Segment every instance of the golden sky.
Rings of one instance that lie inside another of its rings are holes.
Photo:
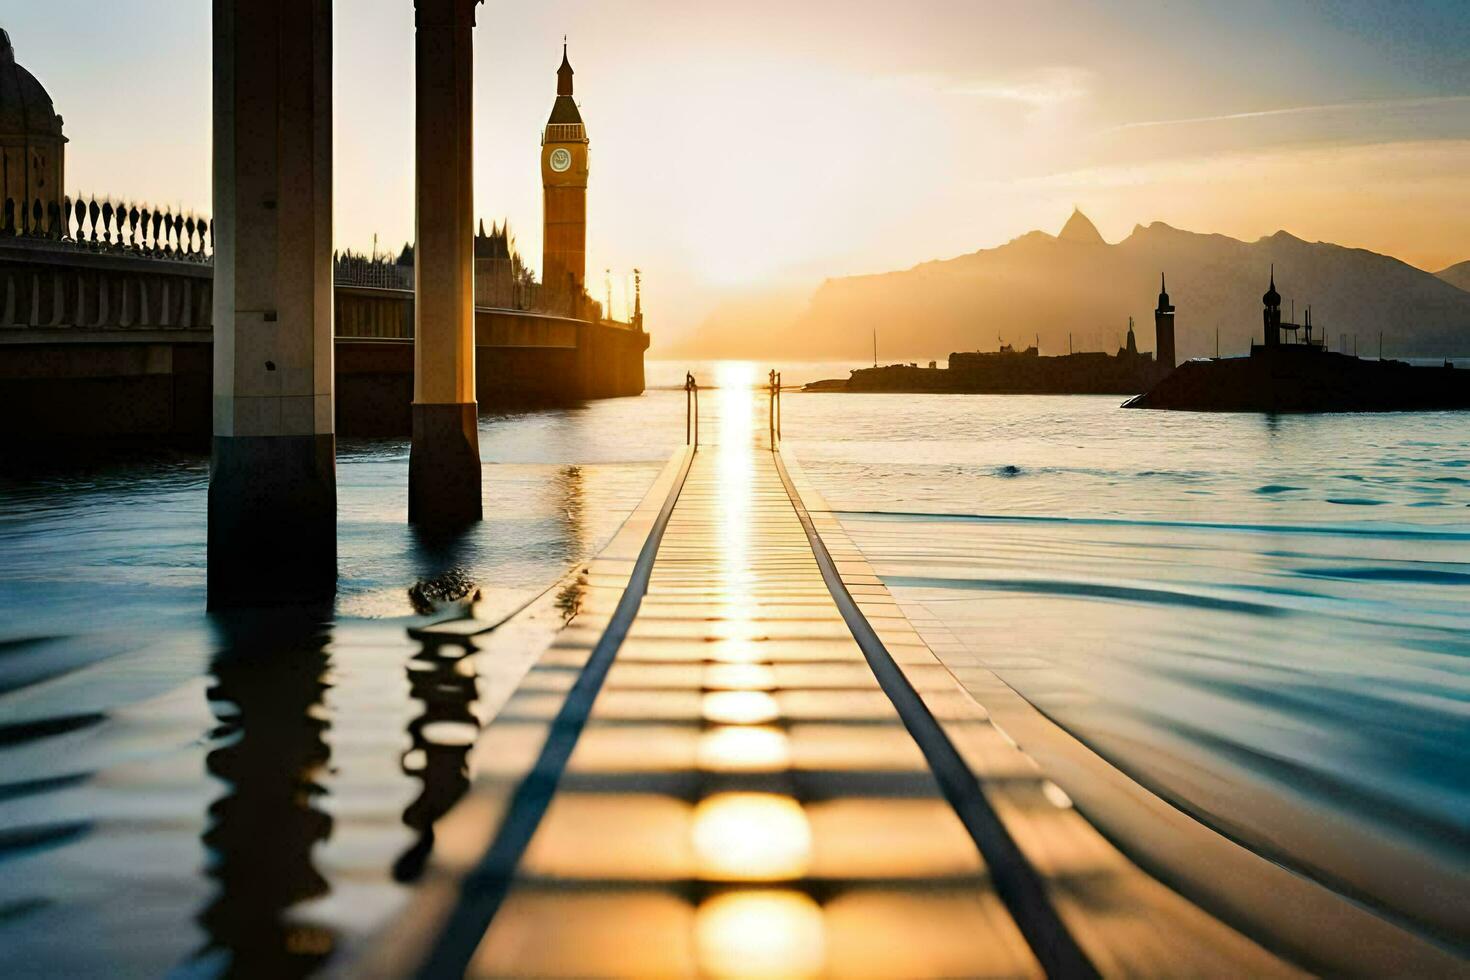
[[[1300,237],[1374,249],[1430,270],[1470,258],[1470,14],[1464,3],[1220,3],[753,0],[731,4],[660,0],[582,0],[482,6],[476,38],[476,216],[510,222],[534,267],[540,264],[539,134],[552,102],[562,34],[567,34],[591,144],[589,289],[599,297],[604,267],[618,280],[640,265],[655,341],[691,330],[724,298],[772,288],[797,293],[826,277],[891,269],[1000,244],[1035,227],[1054,232],[1078,204],[1113,242],[1151,220],[1250,240],[1283,228]],[[209,209],[209,4],[200,0],[0,0],[0,25],[11,30],[19,59],[50,89],[69,136],[67,189]],[[338,0],[336,11],[336,237],[340,247],[400,246],[412,233],[412,0]]]

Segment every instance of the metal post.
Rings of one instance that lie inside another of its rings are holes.
[[[775,415],[776,409],[776,370],[770,369],[768,377],[768,437],[771,449],[775,451],[776,439]]]
[[[698,386],[691,372],[686,372],[685,390],[686,394],[686,446],[691,444],[691,435],[693,445],[697,450],[698,444]]]
[[[781,438],[781,372],[776,372],[776,435],[778,442]]]

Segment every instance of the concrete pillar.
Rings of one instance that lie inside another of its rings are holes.
[[[213,303],[213,440],[208,507],[208,586],[210,607],[298,602],[333,594],[336,580],[336,515],[333,383],[332,192],[332,0],[214,0],[214,202],[216,243]]]
[[[478,447],[473,305],[472,50],[475,5],[481,0],[416,0],[416,184],[415,299],[415,379],[409,483],[409,521],[422,525],[452,527],[481,519],[481,467]]]

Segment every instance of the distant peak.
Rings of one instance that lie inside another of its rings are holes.
[[[1107,244],[1093,223],[1078,209],[1074,209],[1073,213],[1059,233],[1058,239],[1083,244]]]

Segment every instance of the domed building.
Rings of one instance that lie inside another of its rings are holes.
[[[53,203],[59,205],[63,199],[65,138],[62,117],[55,112],[51,98],[39,81],[17,62],[9,34],[0,28],[0,208],[6,198],[15,201],[17,230],[28,230],[36,201],[40,202],[42,215],[49,214]]]

